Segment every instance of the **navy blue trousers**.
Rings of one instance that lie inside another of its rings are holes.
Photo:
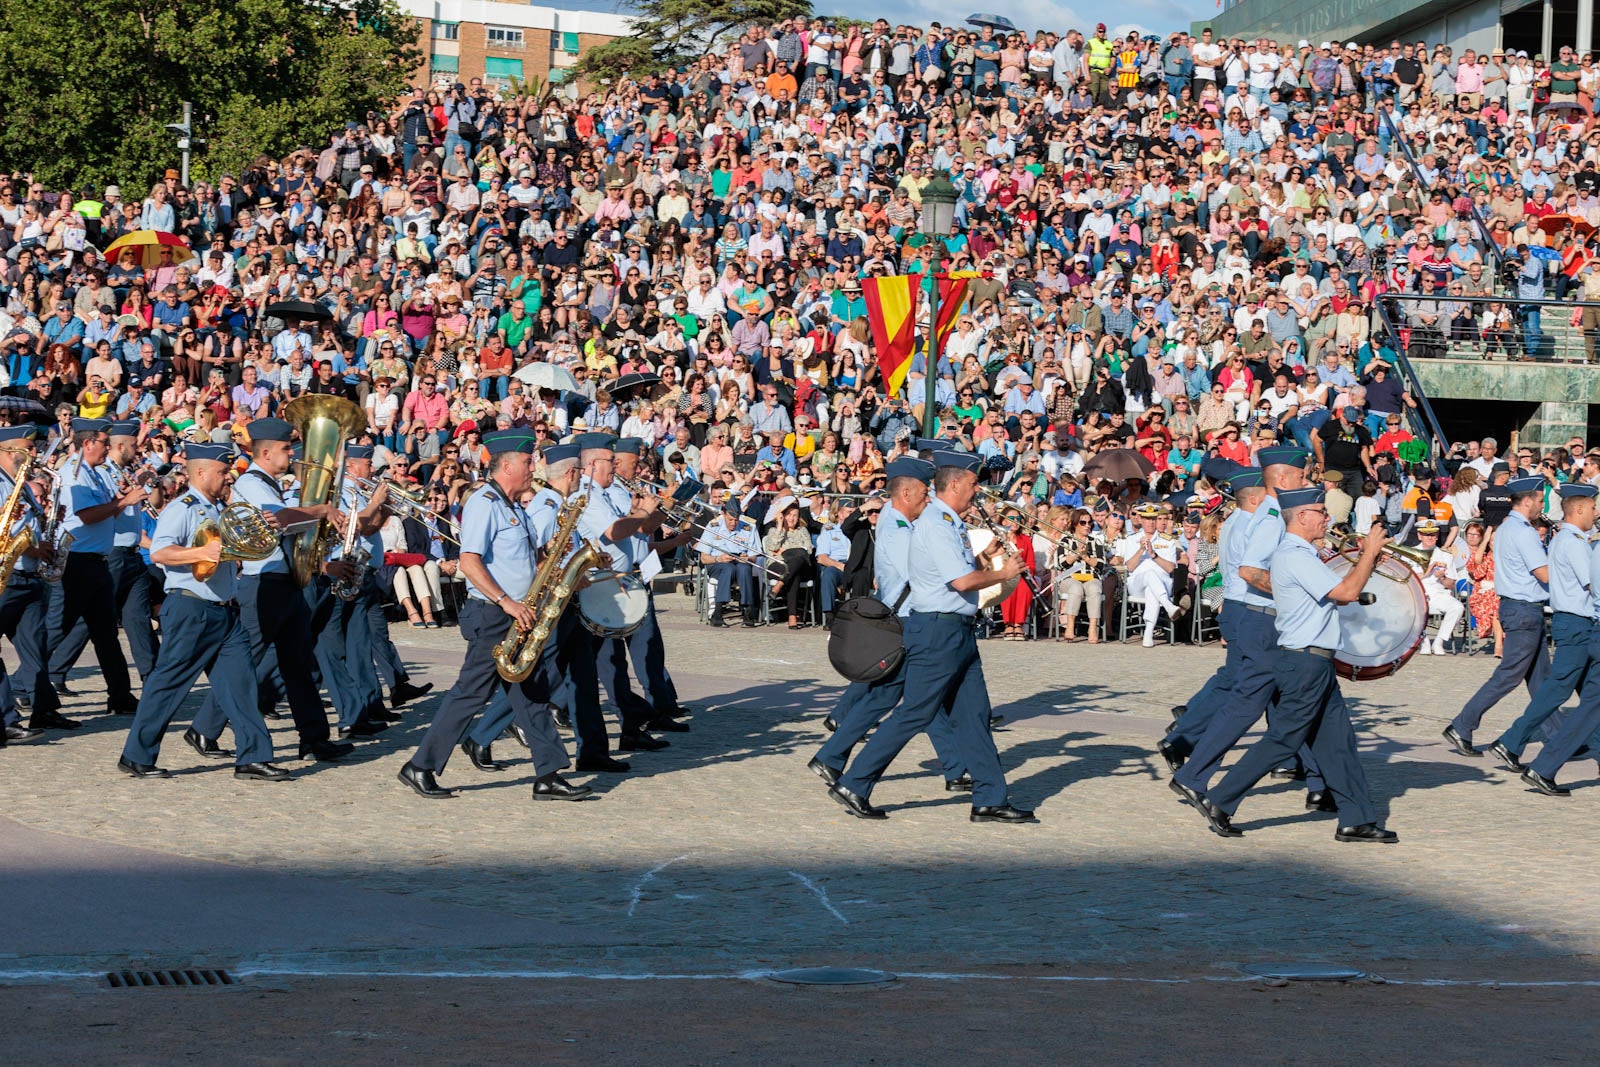
[[[313,675],[314,654],[311,636],[311,612],[304,596],[289,574],[242,576],[237,583],[241,618],[249,638],[251,658],[257,680],[256,705],[263,716],[275,709],[281,691],[287,698],[298,736],[304,744],[330,738],[327,711]],[[193,727],[205,737],[215,739],[223,721],[214,693],[208,696],[194,719]]]
[[[68,555],[57,594],[51,603],[48,640],[52,648],[52,670],[60,655],[61,643],[81,621],[84,625],[88,640],[92,644],[108,690],[108,704],[132,705],[134,701],[125,657],[117,637],[117,612],[114,583],[107,558],[89,552],[73,552]]]
[[[50,587],[36,576],[14,574],[0,597],[0,633],[10,639],[17,652],[19,664],[12,682],[15,694],[29,701],[35,711],[59,710],[60,700],[50,682],[47,666],[49,659],[47,620]],[[1,704],[8,723],[16,720],[17,716],[11,701]]]
[[[141,679],[148,677],[154,668],[159,648],[151,620],[151,598],[148,568],[136,547],[116,547],[107,562],[113,587],[113,606]],[[53,646],[50,667],[51,681],[65,683],[67,672],[76,662],[90,641],[90,628],[86,618],[81,618],[60,637],[59,643]]]
[[[1469,700],[1451,723],[1468,742],[1487,711],[1521,684],[1526,684],[1531,697],[1537,693],[1549,672],[1550,665],[1545,646],[1545,625],[1543,605],[1501,597],[1498,615],[1504,634],[1502,658],[1491,675]]]
[[[1528,706],[1499,739],[1512,754],[1519,756],[1533,736],[1583,683],[1589,660],[1590,639],[1595,627],[1591,618],[1558,611],[1551,617],[1551,633],[1555,643],[1555,651],[1550,668],[1534,693]]]
[[[1592,756],[1600,751],[1600,702],[1600,625],[1590,629],[1586,652],[1589,667],[1582,683],[1579,706],[1562,720],[1559,729],[1543,746],[1538,757],[1528,764],[1533,771],[1553,780],[1563,765],[1576,757],[1580,750],[1588,748]]]
[[[893,675],[874,684],[854,682],[848,686],[832,714],[839,726],[816,754],[818,760],[836,771],[843,771],[854,747],[901,702],[906,686],[906,666],[903,662]],[[947,713],[933,716],[926,730],[942,766],[946,781],[958,779],[965,771],[959,752],[955,730]]]

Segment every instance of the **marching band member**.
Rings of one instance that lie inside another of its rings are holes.
[[[113,544],[107,563],[114,591],[115,620],[119,620],[141,679],[146,678],[154,668],[158,647],[151,620],[151,604],[145,578],[146,569],[140,551],[142,501],[122,507],[113,518]],[[121,495],[136,459],[139,424],[135,419],[110,423],[107,461],[95,469],[112,495]],[[56,683],[65,684],[67,672],[76,662],[89,641],[89,626],[82,618],[67,631],[52,652],[49,677]]]
[[[1589,639],[1594,626],[1594,593],[1590,578],[1592,553],[1589,537],[1595,523],[1597,488],[1585,483],[1568,483],[1560,486],[1563,521],[1548,546],[1548,594],[1552,614],[1549,625],[1556,646],[1551,667],[1523,712],[1488,749],[1509,769],[1519,773],[1526,770],[1519,757],[1536,732],[1580,686],[1589,664]]]
[[[1531,695],[1537,693],[1551,669],[1545,647],[1544,605],[1549,601],[1549,566],[1544,546],[1531,521],[1542,511],[1545,478],[1525,476],[1506,483],[1511,499],[1511,510],[1494,533],[1494,581],[1499,600],[1498,616],[1504,635],[1503,655],[1493,672],[1442,733],[1457,753],[1477,758],[1483,753],[1472,744],[1472,734],[1488,710],[1523,682]]]
[[[1432,553],[1425,571],[1418,568],[1428,600],[1429,614],[1441,617],[1431,649],[1425,636],[1418,654],[1447,655],[1446,645],[1464,615],[1465,606],[1456,596],[1454,590],[1456,582],[1464,574],[1459,568],[1452,553],[1439,547],[1441,527],[1429,518],[1419,522],[1415,528],[1419,547]]]
[[[137,778],[170,778],[170,773],[156,764],[163,734],[203,670],[222,714],[237,741],[234,777],[267,781],[289,781],[290,772],[272,764],[272,740],[257,705],[257,687],[248,634],[240,616],[237,598],[238,563],[220,562],[223,546],[220,536],[201,547],[190,547],[201,522],[218,520],[232,457],[231,445],[191,444],[185,448],[189,488],[163,510],[152,538],[151,559],[164,569],[167,598],[163,607],[163,646],[155,668],[147,681],[117,767]],[[203,582],[195,577],[191,565],[202,562],[218,564],[213,574]]]
[[[238,582],[238,599],[257,681],[257,706],[265,717],[273,713],[281,694],[286,696],[299,738],[298,759],[336,760],[351,751],[353,746],[331,740],[327,711],[312,672],[314,660],[311,609],[292,575],[286,550],[281,541],[277,550],[263,561],[243,561]],[[249,423],[251,464],[233,485],[233,497],[256,508],[278,528],[310,521],[337,521],[339,513],[332,503],[301,507],[296,497],[282,491],[279,480],[291,467],[293,426],[280,418],[264,418]],[[208,695],[185,738],[203,758],[227,758],[216,742],[223,723],[215,693]]]
[[[338,716],[338,738],[342,740],[380,734],[394,718],[384,707],[383,696],[372,654],[373,636],[370,629],[367,599],[378,595],[372,559],[381,559],[382,547],[379,531],[385,518],[384,506],[388,495],[387,483],[381,483],[365,502],[355,483],[371,478],[373,445],[348,445],[345,451],[345,475],[341,491],[340,510],[358,526],[356,546],[370,553],[355,597],[347,601],[333,594],[333,582],[321,577],[312,583],[314,651],[325,684]],[[337,580],[359,564],[343,558],[341,543],[330,554],[326,574]]]
[[[744,625],[749,628],[758,625],[760,605],[755,561],[761,556],[762,548],[753,526],[742,521],[742,509],[737,499],[731,494],[722,506],[722,521],[708,523],[695,547],[700,554],[713,588],[713,603],[710,613],[710,626],[723,627],[722,608],[730,598],[733,587],[737,586]]]
[[[1120,539],[1113,548],[1112,566],[1125,566],[1128,573],[1125,589],[1125,598],[1144,602],[1144,633],[1142,643],[1144,647],[1153,647],[1160,611],[1165,610],[1171,620],[1179,614],[1181,608],[1171,598],[1172,573],[1176,566],[1178,551],[1177,539],[1159,532],[1157,528],[1162,509],[1155,505],[1143,505],[1136,510],[1138,529]]]
[[[873,561],[877,597],[904,621],[909,615],[912,526],[928,504],[928,486],[937,470],[931,461],[908,456],[891,461],[885,469],[889,499],[878,514]],[[827,721],[833,724],[830,738],[807,765],[831,787],[837,783],[855,745],[901,702],[907,680],[904,662],[894,674],[875,683],[851,682]],[[960,759],[953,725],[947,716],[935,714],[926,729],[943,766],[947,792],[970,791],[971,782]]]
[[[1007,555],[1001,567],[992,569],[973,555],[964,519],[978,493],[978,455],[951,451],[936,454],[935,494],[914,524],[911,532],[909,614],[904,623],[906,656],[902,670],[916,679],[916,690],[876,731],[829,792],[856,818],[883,819],[888,815],[870,803],[871,792],[894,758],[915,735],[924,731],[940,713],[946,711],[956,732],[958,752],[973,782],[971,822],[1035,822],[1034,813],[1009,804],[1006,781],[988,724],[990,707],[975,635],[979,589],[1020,577],[1023,565],[1016,555]]]
[[[826,512],[815,546],[818,588],[825,629],[830,627],[839,600],[847,599],[842,588],[852,549],[852,541],[842,528],[854,512],[854,503],[848,498],[836,498]]]
[[[59,591],[61,616],[51,628],[52,645],[56,648],[81,620],[85,625],[108,689],[107,711],[120,714],[133,712],[138,703],[132,693],[126,661],[117,634],[115,592],[108,561],[113,547],[117,515],[130,506],[140,506],[148,494],[143,486],[133,486],[122,492],[112,486],[100,470],[109,455],[108,420],[79,418],[72,421],[74,440],[80,453],[62,469],[60,500],[64,516],[62,530],[73,535]]]
[[[592,795],[591,787],[570,783],[560,773],[570,762],[549,709],[551,673],[537,668],[522,682],[508,684],[498,673],[493,653],[496,645],[506,638],[508,621],[526,631],[539,622],[535,608],[524,602],[537,570],[536,553],[549,542],[558,509],[534,504],[542,519],[536,523],[517,502],[530,488],[535,437],[522,431],[508,430],[485,434],[482,441],[490,457],[488,480],[466,501],[460,525],[460,570],[468,582],[468,600],[461,610],[460,625],[468,644],[460,674],[414,754],[398,772],[398,779],[426,799],[443,799],[456,795],[436,781],[474,716],[484,709],[492,694],[509,686],[512,714],[529,742],[536,775],[532,796],[536,800],[579,801]],[[574,479],[579,450],[568,444],[546,452],[547,470],[561,463],[568,464],[566,474]],[[562,624],[552,633],[540,659],[554,658],[556,646],[571,637],[571,626]],[[592,666],[579,684],[593,686]]]
[[[39,560],[49,552],[41,542],[44,507],[31,484],[23,489],[22,505],[8,535],[15,536],[27,529],[34,534],[35,544],[17,561],[0,596],[0,633],[12,641],[20,664],[10,680],[14,699],[3,706],[6,728],[3,740],[29,740],[45,729],[74,729],[80,724],[59,714],[59,699],[49,680],[46,618],[49,594],[47,585],[39,576]],[[36,426],[0,426],[0,503],[9,498],[24,460],[35,453]],[[29,715],[29,725],[21,725],[21,714]]]
[[[1274,626],[1279,652],[1273,664],[1278,696],[1264,736],[1250,747],[1213,788],[1203,792],[1173,780],[1170,787],[1200,812],[1214,832],[1225,837],[1243,836],[1230,821],[1244,795],[1271,771],[1289,761],[1308,742],[1324,774],[1339,816],[1336,841],[1394,843],[1399,836],[1380,825],[1358,757],[1354,733],[1334,669],[1333,658],[1341,640],[1338,606],[1356,601],[1371,576],[1388,538],[1377,526],[1365,538],[1359,558],[1342,580],[1322,561],[1313,543],[1324,536],[1328,523],[1324,491],[1317,487],[1280,490],[1273,510],[1281,510],[1286,532],[1269,563],[1269,582],[1275,609]]]

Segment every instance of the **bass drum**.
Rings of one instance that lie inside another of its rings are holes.
[[[1013,593],[1021,581],[1020,576],[1002,583],[988,586],[978,591],[978,604],[980,612],[1003,602]],[[968,539],[975,556],[980,555],[994,542],[994,535],[986,529],[968,527],[967,533]],[[999,570],[1003,565],[1005,557],[1003,553],[997,553],[991,560],[990,569]]]
[[[1356,681],[1388,677],[1405,665],[1421,646],[1428,619],[1427,596],[1419,576],[1403,562],[1390,556],[1380,559],[1364,590],[1377,598],[1370,606],[1352,603],[1340,606],[1341,643],[1333,662],[1339,676]],[[1327,560],[1327,565],[1341,580],[1354,565],[1348,556],[1340,555]]]
[[[642,625],[649,612],[649,593],[643,582],[632,574],[602,571],[592,574],[593,582],[577,592],[576,597],[580,619],[586,628],[601,638],[625,637]]]

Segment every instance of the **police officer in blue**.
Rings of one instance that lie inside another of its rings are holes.
[[[875,533],[874,574],[878,598],[896,611],[903,623],[909,616],[912,526],[925,509],[936,468],[928,460],[907,456],[891,461],[885,468],[889,501],[882,507]],[[855,745],[901,702],[906,686],[905,662],[893,675],[871,684],[853,681],[846,689],[830,718],[836,725],[831,736],[807,765],[831,787],[837,783]],[[955,731],[947,714],[936,714],[926,728],[943,768],[948,792],[970,791],[973,782],[961,762]]]
[[[34,536],[34,545],[18,559],[0,596],[0,633],[12,641],[20,665],[10,680],[15,707],[8,702],[3,710],[6,722],[5,735],[0,742],[30,740],[45,729],[74,729],[80,724],[59,714],[59,700],[49,681],[46,619],[49,591],[39,574],[39,561],[47,552],[40,542],[44,508],[32,485],[23,487],[19,513],[8,534],[15,536],[28,529]],[[0,427],[0,503],[9,499],[16,486],[15,479],[27,457],[34,454],[37,428],[31,425]],[[21,725],[22,713],[31,716],[28,726]]]
[[[1217,621],[1226,645],[1224,662],[1178,713],[1177,720],[1157,747],[1172,772],[1176,773],[1195,748],[1219,705],[1227,699],[1233,676],[1238,671],[1243,647],[1235,631],[1235,623],[1248,612],[1245,599],[1248,588],[1237,567],[1253,515],[1266,496],[1261,469],[1247,468],[1232,475],[1226,484],[1236,507],[1223,523],[1218,536],[1218,568],[1222,575],[1223,606]]]
[[[628,686],[627,661],[631,658],[636,676],[640,679],[649,716],[647,726],[662,732],[688,732],[688,725],[675,721],[688,713],[681,705],[666,664],[666,655],[650,582],[646,581],[647,613],[643,623],[624,639],[607,642],[609,649],[602,649],[598,664],[602,685],[614,695],[625,689],[629,698],[637,699]],[[632,574],[641,575],[641,568],[653,554],[671,552],[694,539],[686,530],[665,537],[657,536],[667,516],[663,510],[655,510],[650,525],[628,539],[623,550]],[[625,436],[615,443],[615,478],[606,492],[616,506],[635,516],[643,512],[621,481],[633,482],[638,477],[640,458],[646,447],[644,440]]]
[[[61,529],[74,536],[63,571],[60,594],[61,618],[49,635],[56,648],[81,620],[85,625],[108,689],[108,712],[129,714],[138,706],[131,689],[126,660],[118,638],[114,583],[108,561],[114,546],[117,516],[127,508],[140,506],[148,494],[144,486],[114,487],[101,469],[108,460],[110,422],[102,419],[74,419],[71,426],[78,454],[63,467],[60,494],[64,517]]]
[[[906,655],[903,669],[913,682],[899,708],[880,726],[830,790],[830,795],[858,819],[883,819],[888,815],[870,803],[871,791],[905,745],[941,714],[948,715],[955,730],[959,755],[972,780],[971,822],[1036,822],[1033,812],[1010,805],[1004,773],[988,725],[989,703],[975,636],[979,590],[1021,576],[1023,566],[1018,556],[1008,555],[1001,566],[993,569],[973,555],[963,518],[977,497],[980,456],[952,451],[935,454],[934,496],[913,525],[911,537],[909,613],[903,624]]]
[[[856,508],[850,498],[837,498],[826,522],[817,536],[815,548],[819,594],[824,620],[824,628],[830,628],[839,598],[838,591],[843,582],[852,547],[851,538],[843,532],[843,523],[849,519]]]
[[[398,778],[425,799],[443,799],[455,795],[436,781],[475,715],[484,709],[492,694],[508,685],[497,671],[492,651],[514,625],[526,630],[538,621],[534,608],[522,602],[534,580],[538,554],[554,525],[536,527],[518,501],[531,489],[534,437],[525,431],[509,430],[486,433],[482,442],[489,455],[488,481],[464,505],[460,531],[460,570],[470,589],[459,620],[468,645],[461,671],[414,755],[398,772]],[[580,801],[592,795],[591,787],[573,784],[559,774],[570,762],[549,711],[549,673],[536,669],[525,681],[509,684],[513,714],[529,741],[536,774],[533,799]],[[562,637],[559,626],[545,647],[547,653]],[[564,461],[576,466],[577,458],[573,454]]]
[[[1235,534],[1226,565],[1238,577],[1231,587],[1233,595],[1228,654],[1233,663],[1225,690],[1214,691],[1210,717],[1173,780],[1191,791],[1204,792],[1226,756],[1266,711],[1276,692],[1275,662],[1279,651],[1273,621],[1276,610],[1269,577],[1270,564],[1286,530],[1279,502],[1281,494],[1304,487],[1306,452],[1292,445],[1260,449],[1258,455],[1265,495],[1248,520],[1248,524]],[[1309,752],[1299,754],[1307,769],[1307,810],[1333,811],[1334,804]],[[1192,714],[1205,713],[1191,705]]]
[[[288,555],[281,543],[276,553],[264,560],[243,562],[238,584],[240,609],[258,679],[257,706],[265,716],[276,708],[280,678],[299,737],[299,759],[336,760],[352,751],[352,745],[331,741],[327,712],[312,672],[311,611],[291,572]],[[343,522],[336,506],[330,503],[301,507],[297,499],[283,490],[279,480],[291,467],[293,426],[282,419],[264,418],[249,423],[251,464],[233,485],[233,500],[252,505],[278,528],[314,521]],[[193,729],[185,737],[203,757],[223,758],[217,740],[221,725],[221,709],[213,693],[195,716]]]
[[[159,646],[152,625],[147,569],[140,551],[142,505],[130,504],[115,514],[113,544],[108,563],[114,586],[114,605],[141,680],[152,672]],[[137,455],[138,420],[124,420],[110,423],[108,460],[95,470],[112,493],[120,494],[125,487],[131,488]],[[80,619],[52,651],[50,674],[53,683],[65,684],[67,671],[73,666],[90,640],[87,622]]]
[[[1543,509],[1545,480],[1538,476],[1514,479],[1508,483],[1512,509],[1494,533],[1494,583],[1500,601],[1499,618],[1504,633],[1503,656],[1490,676],[1443,731],[1443,735],[1454,750],[1464,756],[1481,757],[1482,751],[1472,744],[1472,735],[1488,710],[1523,682],[1533,697],[1542,687],[1550,669],[1546,648],[1544,606],[1550,599],[1548,558],[1543,543],[1530,521]]]
[[[722,505],[722,518],[708,523],[695,545],[712,585],[712,604],[709,614],[710,626],[723,627],[722,610],[736,587],[738,591],[744,626],[751,627],[758,625],[760,604],[757,591],[756,562],[763,551],[754,525],[742,521],[742,509],[738,500],[731,494]]]
[[[1556,647],[1551,667],[1523,713],[1488,749],[1510,770],[1520,773],[1526,769],[1520,758],[1526,745],[1581,685],[1588,665],[1588,649],[1595,622],[1595,599],[1590,576],[1592,554],[1589,537],[1595,521],[1597,487],[1583,482],[1560,485],[1563,521],[1549,542],[1547,553],[1549,603],[1552,611],[1549,627]]]
[[[1336,804],[1339,817],[1334,839],[1343,842],[1396,843],[1398,835],[1380,826],[1356,749],[1354,733],[1334,669],[1333,658],[1341,640],[1338,606],[1356,602],[1375,568],[1388,537],[1377,523],[1363,541],[1360,556],[1342,579],[1322,561],[1313,543],[1325,535],[1329,521],[1323,489],[1315,488],[1280,490],[1275,501],[1287,529],[1269,564],[1269,579],[1276,614],[1273,619],[1280,651],[1273,664],[1278,692],[1276,705],[1268,714],[1267,730],[1209,792],[1193,789],[1175,777],[1170,787],[1203,815],[1213,832],[1225,837],[1243,836],[1230,821],[1243,797],[1254,785],[1309,742]]]
[[[162,736],[202,671],[206,673],[223,718],[231,728],[236,742],[235,778],[277,782],[291,779],[290,773],[272,763],[272,740],[256,703],[257,686],[248,635],[240,616],[237,598],[237,563],[220,561],[223,545],[219,537],[200,547],[191,547],[200,524],[218,519],[233,454],[231,445],[189,444],[184,451],[189,488],[162,511],[151,542],[151,560],[164,569],[167,595],[162,614],[164,642],[156,667],[148,679],[118,765],[121,771],[138,778],[166,778],[171,774],[157,765]],[[191,568],[198,563],[216,564],[214,573],[201,582]]]
[[[577,490],[587,501],[578,525],[578,536],[600,546],[606,553],[612,570],[631,571],[637,562],[633,557],[641,538],[661,526],[664,518],[657,499],[647,496],[636,501],[626,491],[612,493],[616,474],[615,436],[596,432],[578,435],[571,442],[579,446],[583,477]],[[626,643],[610,638],[595,638],[584,630],[578,637],[590,636],[601,684],[611,681],[608,690],[619,713],[621,728],[618,746],[622,751],[654,751],[669,747],[670,743],[647,732],[654,718],[652,706],[633,693],[626,683]],[[586,724],[575,715],[574,726],[581,739],[580,754],[592,755],[604,747],[609,755],[603,720]],[[685,726],[666,720],[675,730],[687,730]]]

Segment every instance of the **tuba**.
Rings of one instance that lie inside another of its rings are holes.
[[[191,572],[196,580],[204,582],[213,576],[221,563],[264,560],[272,556],[279,548],[279,534],[258,508],[243,502],[235,502],[222,509],[218,519],[201,521],[192,538],[191,547],[203,547],[219,539],[222,543],[222,555],[218,562],[198,562],[191,564]]]
[[[282,415],[299,431],[304,455],[296,462],[301,486],[299,497],[301,505],[337,504],[341,487],[345,441],[366,427],[365,413],[353,402],[330,395],[303,395],[286,404]],[[305,588],[320,572],[337,537],[334,525],[322,520],[315,528],[296,534],[289,551],[291,570],[298,585]]]
[[[587,496],[580,495],[563,506],[558,519],[557,528],[546,548],[546,556],[537,569],[532,582],[521,603],[534,609],[538,617],[533,627],[525,631],[513,624],[506,636],[492,651],[498,674],[508,682],[522,682],[532,673],[564,610],[586,572],[605,563],[609,557],[594,543],[582,542],[564,567],[562,561],[574,539],[577,524],[587,503]]]
[[[29,455],[24,458],[14,478],[14,488],[0,508],[0,588],[8,581],[22,555],[36,544],[33,532],[26,528],[14,535],[10,532],[26,500],[26,488],[35,460],[33,456]]]

